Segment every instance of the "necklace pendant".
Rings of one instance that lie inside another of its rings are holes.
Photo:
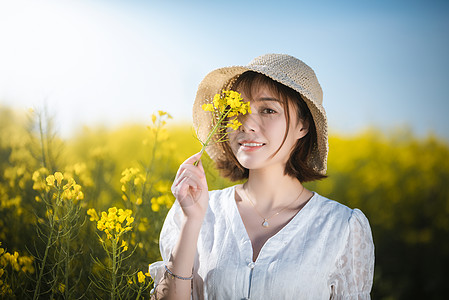
[[[262,226],[266,228],[269,227],[269,224],[267,220],[265,218],[264,221],[262,224]]]

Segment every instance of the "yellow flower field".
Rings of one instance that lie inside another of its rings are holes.
[[[152,284],[148,272],[148,264],[159,259],[158,236],[167,212],[175,200],[170,191],[171,184],[180,163],[202,148],[189,124],[179,124],[167,113],[160,111],[148,117],[148,124],[126,125],[114,129],[100,128],[84,128],[68,140],[59,139],[50,121],[35,113],[19,113],[0,106],[0,298],[22,299],[27,298],[148,299]],[[362,209],[371,222],[376,250],[376,267],[372,299],[411,299],[440,298],[448,292],[449,240],[449,149],[448,142],[431,135],[418,138],[406,130],[397,129],[388,134],[373,129],[353,136],[334,134],[330,136],[330,150],[327,180],[307,184],[308,188],[347,205]],[[234,184],[218,176],[209,158],[204,154],[203,159],[210,190]]]

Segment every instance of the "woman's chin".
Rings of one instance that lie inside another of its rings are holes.
[[[243,158],[238,158],[239,163],[245,168],[249,170],[259,169],[260,168],[262,164],[259,162],[253,159]]]

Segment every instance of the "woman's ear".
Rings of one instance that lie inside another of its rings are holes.
[[[297,125],[296,131],[297,135],[296,137],[298,140],[304,137],[308,133],[309,129],[309,122],[304,120],[299,120],[298,124]]]

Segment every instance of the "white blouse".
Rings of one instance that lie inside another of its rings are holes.
[[[211,191],[209,205],[200,233],[193,273],[194,277],[192,295],[192,299],[369,299],[372,284],[374,267],[374,246],[368,220],[360,210],[352,209],[315,193],[309,201],[293,218],[286,226],[265,242],[256,260],[252,261],[253,253],[252,246],[235,202],[235,186],[223,190]],[[167,216],[161,232],[160,243],[161,255],[164,261],[151,264],[149,268],[156,285],[165,273],[164,266],[168,261],[172,249],[177,241],[183,216],[182,210],[176,201]]]

